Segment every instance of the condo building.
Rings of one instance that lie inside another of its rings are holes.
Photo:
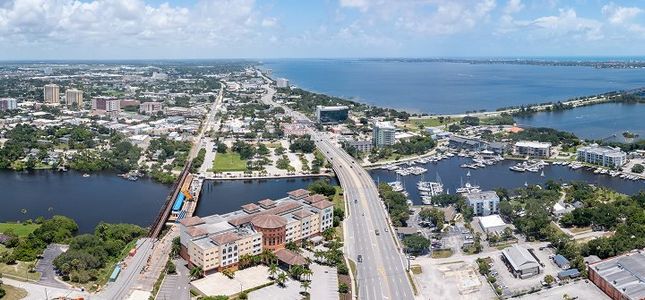
[[[58,85],[54,84],[47,84],[49,85],[45,85],[43,89],[44,93],[44,103],[49,104],[58,104],[60,101],[60,89]]]
[[[526,156],[533,157],[548,158],[551,154],[550,150],[552,145],[551,143],[532,141],[519,141],[515,143],[513,150],[513,154],[519,156]]]
[[[379,147],[393,145],[396,141],[395,137],[396,129],[394,125],[390,122],[375,122],[373,126],[373,130],[372,141],[375,147]]]
[[[335,124],[344,122],[348,119],[349,111],[349,106],[317,106],[315,112],[317,121],[322,124]]]
[[[120,110],[120,100],[110,97],[97,97],[92,99],[91,103],[92,111],[95,113],[105,114],[112,115],[117,115]]]
[[[67,106],[70,107],[75,106],[80,109],[83,108],[83,93],[81,90],[75,89],[67,89],[65,93],[66,103]]]
[[[162,110],[162,103],[160,102],[155,102],[151,101],[149,102],[144,102],[139,105],[139,112],[145,114],[155,114],[160,111]]]
[[[237,268],[240,257],[244,255],[257,255],[266,249],[278,253],[284,250],[286,243],[299,241],[317,236],[326,229],[333,227],[333,204],[323,195],[312,195],[306,190],[301,189],[287,193],[288,197],[277,200],[267,199],[243,205],[240,210],[221,215],[215,215],[204,217],[191,217],[180,220],[180,238],[181,248],[180,255],[188,261],[190,265],[202,267],[205,273],[211,273],[230,268]]]
[[[276,86],[279,88],[288,88],[289,86],[289,80],[284,78],[280,78],[276,79]]]
[[[620,148],[616,148],[600,146],[597,144],[592,144],[592,145],[579,148],[577,151],[577,156],[578,160],[589,163],[613,168],[618,168],[624,165],[627,161],[627,155]]]
[[[495,191],[483,191],[481,192],[476,192],[468,193],[464,194],[464,196],[473,210],[473,213],[478,216],[486,216],[497,213],[499,210],[499,204],[500,200],[499,197]]]

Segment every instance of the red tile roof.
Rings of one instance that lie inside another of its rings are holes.
[[[327,200],[323,200],[315,203],[312,203],[311,206],[312,206],[319,209],[324,209],[333,206],[333,203]]]
[[[208,233],[205,229],[198,227],[189,227],[186,232],[189,236],[194,237],[198,236],[207,235]]]
[[[304,199],[304,201],[311,204],[311,203],[315,203],[323,200],[327,200],[328,199],[326,196],[318,194],[316,194],[314,195],[308,196],[308,197]]]
[[[281,249],[275,252],[275,253],[278,259],[288,265],[303,265],[307,264],[307,262],[306,258],[305,258],[299,254],[287,249]]]
[[[258,202],[260,205],[262,207],[266,209],[266,208],[270,208],[274,206],[275,206],[275,201],[274,201],[270,199],[259,200]]]
[[[272,214],[276,215],[280,215],[290,211],[293,211],[303,206],[304,205],[295,201],[287,201],[279,204],[276,207],[255,213],[230,219],[228,222],[234,226],[239,226],[248,223],[250,223],[253,218],[259,215]]]
[[[268,215],[259,215],[252,219],[251,223],[252,223],[254,227],[269,229],[284,227],[287,223],[287,221],[283,217],[276,215],[270,214],[266,214]]]
[[[246,212],[250,213],[257,212],[260,208],[259,206],[253,203],[249,203],[249,204],[242,205],[241,208]]]
[[[297,190],[293,190],[295,191],[288,192],[288,195],[293,198],[301,198],[306,196],[309,195],[309,191],[304,189],[299,189]]]
[[[242,238],[243,237],[239,234],[235,232],[224,232],[210,237],[213,242],[218,245],[222,245],[230,243]]]
[[[180,224],[185,225],[183,226],[189,227],[202,224],[206,223],[199,217],[195,216],[194,216],[193,217],[185,218],[180,220]]]

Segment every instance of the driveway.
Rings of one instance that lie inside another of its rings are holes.
[[[180,259],[172,261],[176,264],[177,273],[173,275],[166,275],[164,280],[155,299],[161,299],[186,300],[190,300],[190,286],[189,271],[184,260]]]
[[[53,264],[53,260],[61,254],[67,250],[68,246],[64,245],[56,244],[50,244],[44,251],[41,259],[37,263],[35,268],[36,272],[41,273],[41,277],[39,283],[40,284],[53,287],[61,288],[66,289],[68,286],[56,279],[56,275]]]

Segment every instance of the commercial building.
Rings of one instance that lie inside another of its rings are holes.
[[[559,267],[566,270],[570,268],[570,264],[569,260],[562,255],[558,254],[553,257],[553,259],[555,264]]]
[[[540,265],[536,258],[525,248],[516,244],[502,250],[502,257],[505,262],[509,266],[510,270],[515,277],[524,279],[530,277],[540,274]]]
[[[111,115],[116,114],[120,111],[120,100],[110,97],[97,97],[92,99],[91,103],[92,111],[96,113],[103,113]]]
[[[67,89],[65,93],[66,102],[65,100],[65,102],[68,107],[71,107],[75,105],[78,108],[83,108],[83,93],[81,90],[75,89]]]
[[[588,276],[590,280],[612,299],[619,300],[645,299],[645,256],[639,251],[607,259],[588,265]]]
[[[139,112],[145,114],[155,114],[162,110],[163,107],[161,102],[144,102],[139,105]]]
[[[324,124],[335,124],[344,122],[348,119],[349,111],[349,107],[345,106],[317,106],[315,111],[316,115],[317,122]]]
[[[543,142],[531,141],[519,141],[515,143],[513,150],[513,154],[519,156],[525,156],[546,158],[550,157],[551,153],[550,151],[552,144]]]
[[[593,144],[588,146],[582,147],[577,150],[577,156],[578,160],[589,163],[614,168],[618,168],[624,165],[627,161],[627,154],[618,148],[607,147],[596,144]]]
[[[372,150],[373,146],[372,142],[367,140],[348,140],[347,143],[349,146],[354,147],[357,151],[362,152],[369,152]]]
[[[279,88],[288,88],[289,86],[289,80],[284,78],[280,78],[276,79],[276,86]]]
[[[464,196],[473,210],[473,213],[478,216],[487,216],[493,214],[498,213],[500,200],[499,197],[495,191],[484,191],[480,192],[467,193]]]
[[[374,146],[379,147],[393,145],[396,140],[395,138],[396,130],[395,126],[390,122],[375,122],[373,126],[373,132],[372,141]]]
[[[18,109],[17,100],[13,98],[0,98],[0,111],[14,110]]]
[[[317,236],[323,231],[333,226],[333,204],[323,195],[311,195],[305,190],[297,190],[288,193],[288,197],[274,201],[269,199],[243,205],[240,210],[221,215],[214,215],[201,218],[197,216],[180,220],[180,228],[181,256],[188,261],[191,266],[201,266],[206,273],[216,272],[228,268],[236,268],[240,257],[244,255],[259,255],[265,248],[276,252],[285,248],[286,243],[299,241]]]
[[[49,84],[44,86],[43,91],[44,89],[44,103],[49,104],[58,104],[60,101],[60,89],[58,85],[54,84]]]
[[[503,221],[499,215],[495,214],[493,215],[483,216],[478,218],[479,223],[483,231],[488,234],[500,234],[504,229],[509,226]]]
[[[463,137],[454,135],[449,138],[448,145],[450,148],[457,149],[461,149],[473,151],[478,151],[485,150],[487,146],[487,143],[478,139]]]

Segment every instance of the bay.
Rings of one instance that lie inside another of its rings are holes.
[[[597,69],[589,67],[524,65],[518,64],[479,64],[436,62],[417,62],[362,60],[304,59],[265,60],[263,67],[272,70],[274,78],[283,77],[289,79],[292,84],[304,89],[331,95],[353,99],[357,101],[383,107],[388,107],[416,112],[440,114],[457,113],[485,109],[491,111],[503,107],[564,100],[575,97],[598,94],[618,90],[637,88],[645,86],[645,69]]]

